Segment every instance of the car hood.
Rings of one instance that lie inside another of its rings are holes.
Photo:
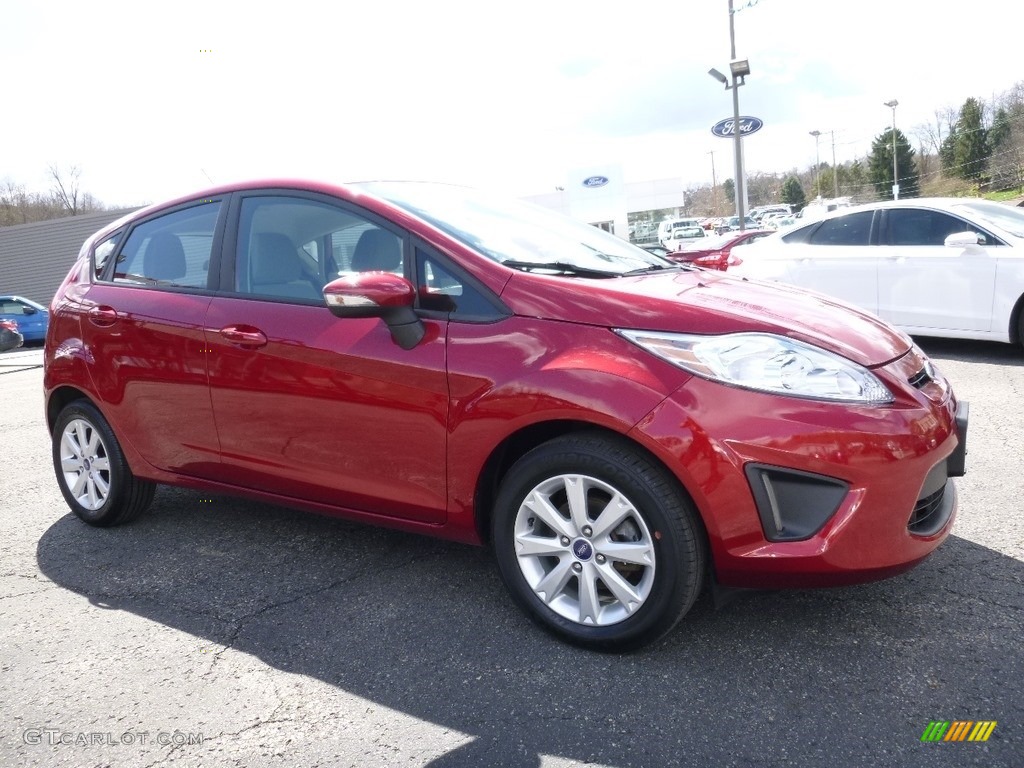
[[[909,337],[869,313],[830,297],[790,286],[735,277],[703,270],[684,270],[608,279],[583,279],[518,272],[507,283],[501,297],[513,312],[521,315],[618,328],[704,334],[743,332],[767,332],[798,339],[834,352],[867,367],[880,366],[904,355],[913,346]]]

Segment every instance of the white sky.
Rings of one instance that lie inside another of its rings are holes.
[[[732,113],[731,95],[706,73],[710,67],[729,70],[728,0],[562,0],[494,2],[339,0],[269,2],[181,1],[170,3],[0,0],[0,177],[45,192],[49,163],[82,167],[82,187],[109,205],[139,205],[236,179],[282,176],[351,181],[373,178],[427,179],[472,184],[522,195],[553,191],[571,169],[618,163],[629,182],[678,177],[687,184],[710,182],[712,149],[719,181],[732,175],[731,142],[711,136],[709,126]],[[762,0],[735,13],[738,58],[749,58],[753,73],[740,90],[740,113],[760,117],[766,127],[744,141],[748,172],[805,169],[814,163],[815,143],[808,130],[835,131],[838,162],[868,154],[872,138],[890,126],[892,113],[882,102],[898,98],[897,125],[908,134],[937,110],[973,96],[988,100],[1024,78],[1020,54],[1021,0]],[[831,162],[831,139],[821,136],[821,159]]]

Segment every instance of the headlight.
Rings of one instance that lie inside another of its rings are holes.
[[[837,355],[799,341],[769,334],[745,333],[715,336],[706,336],[627,330],[616,330],[619,334],[644,349],[681,368],[702,377],[754,390],[799,397],[846,402],[881,404],[892,402],[894,398],[882,382],[865,368]]]

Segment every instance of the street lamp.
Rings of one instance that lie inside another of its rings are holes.
[[[740,231],[744,231],[746,215],[745,207],[746,195],[743,162],[738,94],[738,86],[745,84],[745,76],[751,73],[748,59],[737,59],[736,54],[733,0],[728,1],[731,55],[730,62],[731,86],[728,77],[713,67],[708,72],[711,76],[724,85],[726,90],[732,89],[733,95],[733,117],[735,180],[735,202]]]
[[[834,130],[830,131],[832,144],[833,173],[834,189],[834,198],[839,198],[838,175],[838,167],[836,163],[835,144],[835,139]]]
[[[898,170],[896,148],[896,108],[898,105],[898,101],[894,99],[883,104],[892,109],[892,136],[893,158],[893,199],[898,201],[899,197]]]
[[[717,203],[717,182],[714,159],[715,152],[713,150],[706,153],[711,156],[712,179],[712,215],[717,215],[718,208]]]
[[[817,194],[817,197],[821,197],[819,178],[820,165],[819,138],[822,132],[818,130],[813,130],[808,133],[815,138],[816,153],[815,176],[815,186]]]

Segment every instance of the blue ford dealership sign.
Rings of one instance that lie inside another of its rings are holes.
[[[582,185],[587,188],[593,188],[605,186],[609,183],[608,177],[596,175],[587,178],[583,180]]]
[[[718,122],[711,128],[711,132],[716,136],[724,138],[734,138],[736,130],[736,122],[733,117],[723,119]],[[739,119],[739,132],[741,136],[745,136],[755,133],[763,127],[763,122],[760,118],[748,116],[741,116]]]

